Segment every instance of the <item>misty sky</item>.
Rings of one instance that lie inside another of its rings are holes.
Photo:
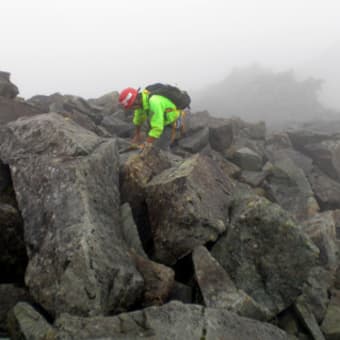
[[[165,1],[147,0],[84,0],[80,1],[70,0],[12,0],[0,2],[0,29],[1,35],[0,70],[12,72],[11,80],[19,87],[20,95],[27,98],[36,94],[51,94],[55,92],[79,95],[86,98],[96,97],[113,90],[118,90],[126,86],[144,86],[151,82],[160,81],[177,84],[190,91],[223,79],[234,66],[245,66],[255,62],[278,71],[298,67],[318,57],[326,49],[340,41],[340,2],[335,0],[206,0],[169,0]]]

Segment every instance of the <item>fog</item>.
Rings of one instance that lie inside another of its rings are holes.
[[[325,80],[321,100],[333,107],[340,108],[337,92],[340,82],[338,61],[340,52],[340,2],[333,0],[287,0],[283,1],[263,0],[234,0],[186,1],[182,0],[160,1],[153,0],[139,1],[85,0],[81,1],[67,0],[52,1],[42,0],[13,0],[0,3],[0,25],[1,37],[0,70],[11,72],[11,79],[19,88],[21,96],[27,98],[36,94],[50,94],[56,92],[79,95],[85,98],[97,97],[107,92],[129,86],[144,86],[151,82],[160,81],[179,85],[192,93],[225,79],[235,67],[244,67],[256,63],[277,72],[294,70],[299,78],[314,76]]]

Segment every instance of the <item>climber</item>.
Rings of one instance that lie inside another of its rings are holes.
[[[176,136],[176,130],[180,130],[183,135],[183,121],[186,111],[177,107],[174,102],[164,95],[157,94],[156,91],[151,92],[148,87],[142,91],[130,87],[121,91],[119,98],[119,102],[125,109],[134,110],[133,122],[136,127],[135,134],[131,142],[141,144],[141,148],[147,148],[154,144],[160,148],[166,150],[168,150],[175,140]],[[150,126],[147,137],[144,143],[142,143],[141,127],[146,120],[149,120]],[[170,92],[168,96],[172,96]],[[171,86],[165,85],[172,88]]]

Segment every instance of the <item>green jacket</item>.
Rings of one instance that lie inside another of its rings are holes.
[[[142,125],[148,118],[150,121],[150,129],[148,135],[154,138],[158,138],[162,135],[164,127],[173,123],[178,119],[180,112],[176,107],[174,103],[168,99],[162,96],[158,95],[152,95],[149,100],[147,91],[142,91],[142,108],[134,111],[133,123],[138,126]]]

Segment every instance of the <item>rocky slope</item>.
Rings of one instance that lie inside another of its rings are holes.
[[[274,134],[267,133],[265,123],[249,123],[237,118],[228,119],[214,118],[207,111],[188,114],[186,135],[168,152],[153,148],[144,153],[128,150],[128,142],[134,129],[130,117],[119,110],[114,100],[116,93],[90,100],[57,94],[49,96],[36,96],[27,101],[19,100],[7,77],[7,86],[0,87],[0,333],[15,339],[269,339],[337,339],[340,335],[338,324],[340,277],[338,254],[338,241],[340,222],[340,140],[337,127],[340,122],[307,124]],[[10,111],[11,105],[19,110]]]

